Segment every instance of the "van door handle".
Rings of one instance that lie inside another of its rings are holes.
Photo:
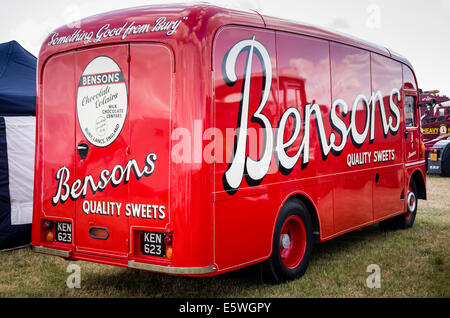
[[[405,133],[405,139],[408,139],[409,131],[407,130],[406,129],[404,135]]]
[[[88,144],[84,143],[80,143],[77,147],[78,152],[81,158],[84,159],[87,157],[89,151],[89,147]]]

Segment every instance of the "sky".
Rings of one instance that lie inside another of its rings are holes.
[[[317,0],[311,1],[299,0],[211,0],[208,3],[230,6],[243,9],[253,9],[264,14],[323,27],[363,39],[385,47],[406,57],[413,65],[420,88],[427,90],[438,89],[443,94],[450,95],[450,0]],[[79,20],[85,17],[122,8],[164,3],[199,2],[190,0],[64,0],[21,0],[7,1],[3,0],[0,16],[0,43],[16,40],[33,55],[38,56],[40,47],[51,31],[62,25],[79,26]]]

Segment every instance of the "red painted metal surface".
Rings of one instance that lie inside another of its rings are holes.
[[[305,227],[302,220],[298,216],[294,215],[288,218],[283,225],[281,232],[281,235],[279,247],[279,251],[281,258],[283,262],[287,268],[292,269],[298,266],[302,259],[306,249],[306,234]]]
[[[383,48],[311,27],[294,24],[248,12],[236,11],[205,5],[189,6],[159,6],[118,11],[86,19],[79,29],[59,28],[44,42],[39,57],[35,198],[32,245],[68,251],[71,258],[127,266],[134,262],[183,269],[174,274],[210,275],[224,272],[268,259],[272,253],[273,233],[280,209],[290,197],[303,198],[312,210],[315,237],[321,241],[405,212],[405,198],[412,173],[418,171],[424,176],[423,156],[419,150],[420,124],[405,128],[404,96],[417,97],[417,83],[408,62]],[[173,252],[169,258],[164,255],[146,255],[142,248],[142,231],[157,233],[171,232]],[[47,242],[41,220],[71,222],[73,236],[71,242]],[[88,234],[91,227],[106,228],[110,234],[105,241]],[[295,267],[299,254],[292,252],[294,257],[287,256],[286,266]],[[206,272],[188,271],[192,268],[213,268]]]

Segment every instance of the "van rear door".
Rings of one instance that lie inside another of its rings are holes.
[[[129,244],[129,230],[128,219],[122,215],[124,207],[129,202],[129,194],[128,187],[124,184],[126,177],[124,172],[128,159],[127,150],[129,146],[130,133],[128,96],[129,86],[129,48],[128,44],[106,46],[78,51],[75,55],[75,81],[77,85],[76,103],[75,142],[75,152],[76,177],[80,182],[79,187],[84,191],[74,191],[76,198],[76,213],[75,239],[77,252],[92,253],[98,255],[113,256],[119,258],[128,258]]]
[[[75,245],[75,252],[129,260],[131,252],[136,257],[165,257],[164,246],[158,246],[153,250],[162,250],[159,254],[141,253],[149,247],[141,244],[142,237],[163,236],[171,220],[169,205],[170,151],[172,84],[174,73],[174,58],[171,50],[163,44],[151,43],[131,43],[76,50],[56,55],[50,58],[45,65],[43,75],[43,105],[42,109],[43,133],[41,145],[43,155],[42,210],[44,218],[61,221],[57,224],[58,235],[71,238],[57,243]]]
[[[154,161],[153,170],[150,176],[139,178],[132,177],[129,182],[130,200],[124,211],[128,218],[132,236],[132,242],[131,251],[134,257],[152,257],[158,259],[165,256],[165,246],[154,245],[150,242],[143,242],[144,233],[154,232],[161,236],[173,221],[173,216],[170,212],[169,200],[170,196],[170,183],[171,123],[172,97],[174,69],[174,60],[172,52],[166,45],[155,43],[130,43],[130,86],[129,99],[131,107],[129,112],[130,128],[130,141],[129,158],[137,161],[141,169],[144,162],[148,158]],[[160,249],[163,255],[159,254]]]

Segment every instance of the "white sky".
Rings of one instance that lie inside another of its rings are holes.
[[[386,47],[408,58],[414,67],[420,88],[426,89],[440,89],[442,94],[450,95],[450,0],[312,0],[210,0],[211,3],[232,5],[237,8],[255,9],[261,13],[324,27],[354,36]],[[12,0],[2,0],[2,7],[0,15],[0,43],[15,40],[37,57],[42,42],[52,30],[62,25],[72,23],[84,17],[121,8],[153,4],[168,3],[195,2],[190,0],[121,0]]]

